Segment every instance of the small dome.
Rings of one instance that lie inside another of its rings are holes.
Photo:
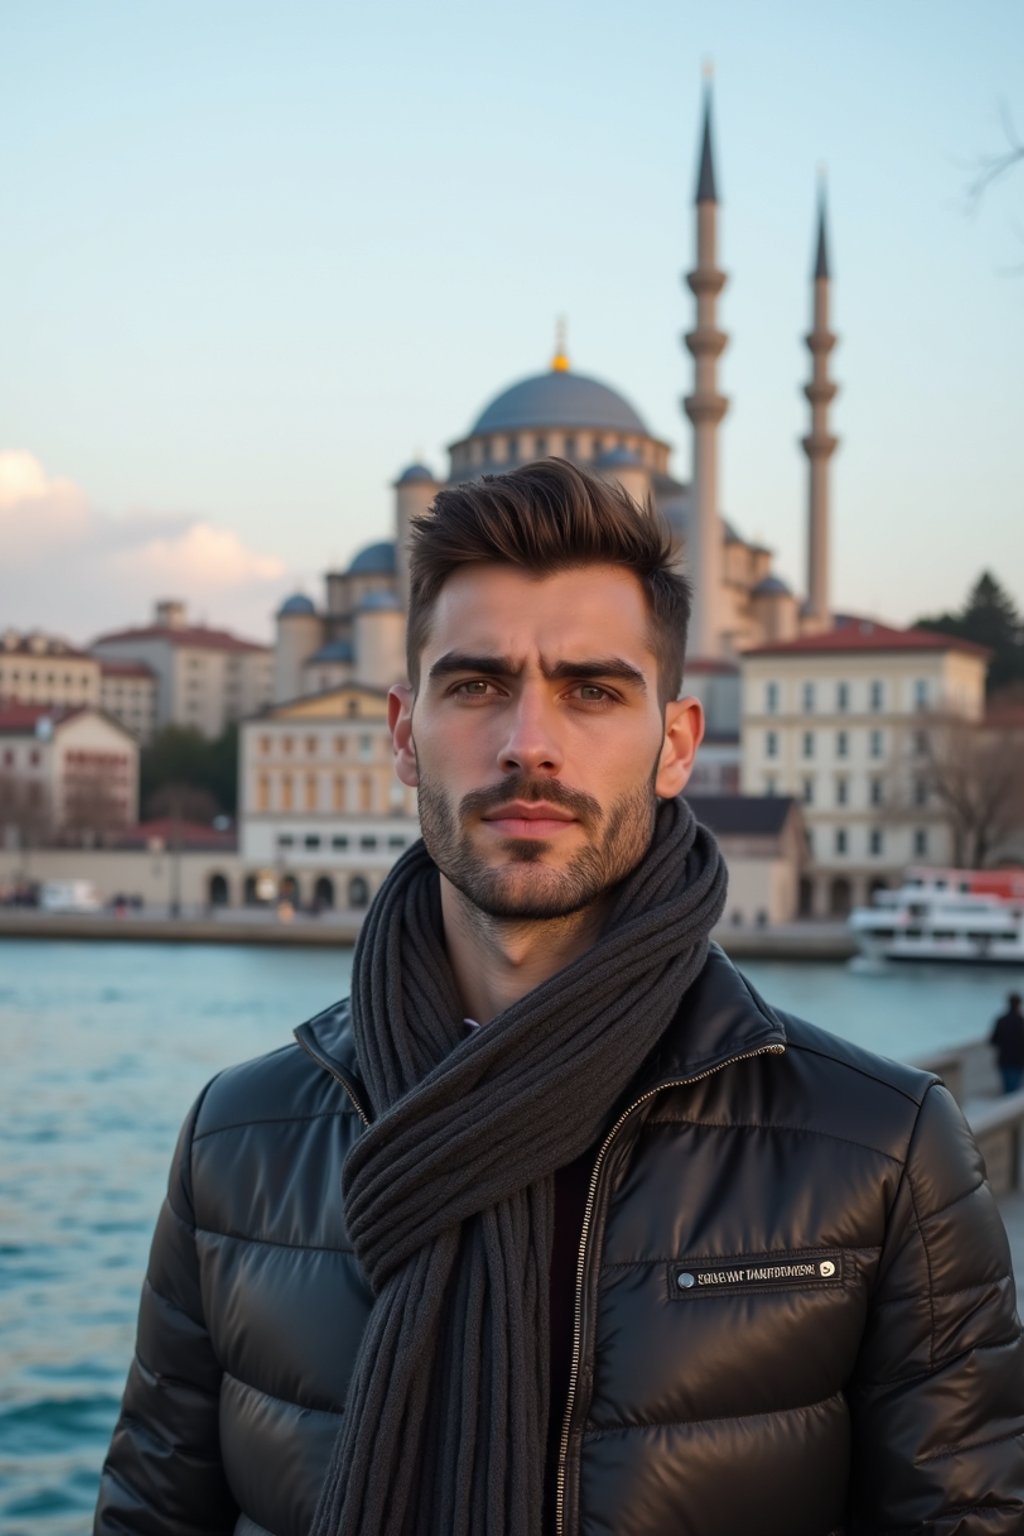
[[[433,474],[428,467],[420,463],[413,463],[402,472],[396,481],[396,485],[415,483],[428,483],[433,484],[437,483]]]
[[[555,369],[546,373],[525,379],[500,393],[478,417],[469,435],[547,427],[604,429],[648,434],[646,426],[631,404],[617,391],[597,380],[566,370]]]
[[[643,460],[634,450],[623,447],[616,447],[602,453],[595,461],[595,468],[602,469],[637,468],[644,468]]]
[[[357,612],[388,611],[401,611],[402,606],[397,594],[387,591],[376,591],[366,594],[358,605]]]
[[[285,600],[278,611],[278,617],[297,615],[315,615],[315,606],[311,599],[301,592],[297,592]]]
[[[753,596],[757,597],[776,596],[792,596],[791,589],[785,581],[776,576],[769,575],[763,578],[753,589]]]
[[[337,640],[328,643],[306,659],[305,665],[332,663],[344,663],[351,664],[354,659],[353,647],[350,642],[343,640]]]
[[[396,571],[395,547],[392,541],[382,541],[366,547],[355,556],[349,566],[347,575],[394,575]]]

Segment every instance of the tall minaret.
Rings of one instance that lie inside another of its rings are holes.
[[[717,300],[726,282],[726,274],[717,267],[717,199],[711,137],[711,83],[705,85],[703,137],[696,194],[697,220],[697,264],[686,280],[697,299],[697,325],[683,340],[695,359],[695,391],[681,402],[693,426],[693,469],[686,555],[686,568],[694,584],[694,602],[688,649],[693,656],[714,657],[722,653],[722,532],[718,503],[718,427],[728,408],[728,401],[717,389],[717,363],[727,344],[727,336],[716,325]]]
[[[811,406],[811,430],[801,441],[809,460],[808,548],[806,613],[815,630],[831,627],[829,577],[829,462],[840,440],[828,431],[828,410],[839,389],[828,377],[829,356],[839,338],[829,328],[830,276],[827,242],[825,189],[823,179],[819,189],[817,245],[814,270],[813,327],[805,339],[812,356],[812,378],[804,391]]]

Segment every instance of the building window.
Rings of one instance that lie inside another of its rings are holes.
[[[922,756],[926,755],[928,748],[928,735],[926,731],[916,730],[913,735],[913,750],[915,755]]]
[[[840,757],[846,757],[848,754],[848,733],[844,730],[839,730],[836,736],[836,754]]]
[[[281,808],[290,812],[293,808],[293,782],[290,774],[286,774],[282,776],[281,787]]]
[[[291,848],[294,844],[294,838],[292,834],[280,833],[277,838],[277,844],[279,848]]]
[[[928,834],[926,829],[919,828],[914,830],[913,839],[913,849],[915,857],[922,857],[927,856],[928,850]]]
[[[359,811],[366,814],[372,810],[373,786],[373,780],[367,775],[361,775],[359,782]]]
[[[335,812],[344,812],[346,805],[346,786],[344,777],[340,774],[335,774],[333,781],[333,808]]]
[[[880,680],[873,680],[870,684],[870,707],[872,711],[881,711],[884,707],[884,683]]]
[[[913,704],[916,709],[923,709],[927,707],[929,701],[928,694],[929,692],[927,679],[916,679],[913,684]]]
[[[880,806],[883,802],[883,784],[880,778],[875,777],[870,780],[870,788],[869,792],[870,802],[871,806]]]
[[[869,854],[877,856],[883,854],[883,831],[878,828],[871,828],[869,834]]]
[[[813,804],[814,796],[814,783],[813,779],[809,777],[805,777],[802,782],[802,791],[801,798],[803,803],[808,805]]]
[[[316,753],[317,749],[317,739],[315,735],[311,735],[306,737],[306,748],[307,754],[312,755]]]
[[[778,752],[778,741],[777,732],[773,730],[769,730],[766,734],[765,739],[765,748],[766,756],[772,758],[776,757]]]
[[[807,759],[813,758],[814,754],[814,732],[804,732],[802,738],[802,756]]]
[[[391,835],[388,839],[388,847],[395,849],[400,849],[406,847],[406,840],[404,836],[400,835]]]
[[[331,843],[333,849],[343,851],[348,849],[349,845],[349,839],[347,835],[341,834],[332,835]]]
[[[802,691],[802,709],[805,714],[813,714],[815,709],[815,685],[811,682],[805,682]]]
[[[917,777],[914,782],[914,791],[913,796],[915,805],[920,807],[926,805],[928,800],[928,783],[927,779]]]
[[[778,684],[774,681],[766,683],[765,694],[765,704],[766,712],[773,714],[778,711],[779,693]]]
[[[834,849],[836,854],[845,855],[847,851],[847,832],[845,828],[836,828],[834,835]]]
[[[373,850],[377,848],[378,840],[376,836],[371,834],[364,834],[359,839],[359,845],[362,850]]]
[[[576,438],[572,435],[566,435],[564,439],[564,453],[567,458],[574,458],[576,454]],[[400,842],[397,846],[403,846]]]
[[[512,462],[518,457],[519,449],[517,435],[509,435],[507,442],[507,461]]]
[[[837,684],[836,697],[837,712],[846,712],[849,707],[849,686],[847,682],[842,681]]]
[[[875,729],[870,732],[869,750],[871,758],[882,758],[884,749],[884,739],[882,730]]]
[[[337,755],[343,755],[346,750],[346,739],[342,736],[336,736],[334,739],[334,750]]]
[[[319,849],[321,845],[321,838],[319,834],[307,834],[304,838],[304,846],[308,849]]]
[[[764,781],[764,794],[767,796],[774,796],[776,793],[776,780],[774,776],[768,775]]]
[[[305,785],[305,807],[306,811],[313,811],[317,809],[318,800],[317,787],[317,776],[311,773],[306,776]]]
[[[266,735],[260,737],[259,742],[259,750],[261,754],[265,756],[270,754],[271,750],[271,738]]]
[[[286,754],[291,754],[293,747],[293,741],[291,736],[285,735],[282,739],[281,743],[283,752]]]
[[[534,449],[535,453],[538,458],[546,456],[547,450],[547,438],[543,435],[537,435],[534,440]]]
[[[836,779],[836,805],[846,806],[848,800],[848,781],[844,776]]]
[[[270,804],[270,787],[269,774],[260,774],[257,784],[257,800],[256,809],[263,812],[268,811]]]

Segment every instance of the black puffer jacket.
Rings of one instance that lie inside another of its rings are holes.
[[[590,1536],[808,1536],[927,1532],[945,1536],[1003,1536],[1024,1531],[1024,1360],[1006,1240],[973,1143],[949,1094],[930,1077],[870,1055],[765,1006],[716,950],[659,1049],[611,1120],[590,1181],[577,1308],[578,1350],[566,1412],[558,1530]],[[97,1532],[305,1536],[371,1299],[346,1238],[340,1199],[340,1166],[363,1125],[347,1009],[343,1003],[298,1030],[299,1044],[222,1074],[205,1092],[183,1130],[144,1288],[136,1355],[104,1473]]]

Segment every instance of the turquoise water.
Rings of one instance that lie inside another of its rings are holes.
[[[195,1095],[214,1070],[284,1043],[292,1027],[345,992],[349,970],[349,952],[0,940],[0,1329],[5,1367],[0,1385],[0,1531],[5,1536],[71,1536],[88,1528],[99,1468],[116,1414],[133,1341],[135,1312],[153,1224],[180,1122]],[[844,966],[755,963],[743,967],[769,999],[888,1055],[908,1057],[981,1035],[1000,1008],[1009,978],[977,971],[904,970],[884,975],[860,974]]]

